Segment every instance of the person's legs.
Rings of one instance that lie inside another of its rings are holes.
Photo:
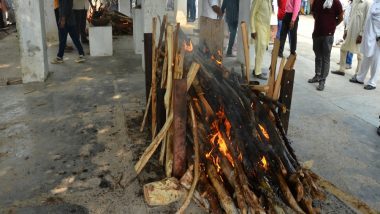
[[[353,78],[354,80],[354,78],[358,81],[362,83],[363,83],[371,65],[372,64],[373,56],[371,57],[367,57],[363,56],[362,62],[360,66],[359,70]]]
[[[377,49],[373,57],[373,61],[371,67],[371,76],[367,84],[372,86],[375,87],[376,87],[376,84],[380,77],[380,47],[377,47]]]
[[[82,42],[86,42],[87,43],[88,41],[86,33],[86,29],[87,15],[87,10],[83,9],[82,11],[81,9],[80,20],[81,18],[80,25],[80,38]]]
[[[72,11],[75,18],[75,29],[78,35],[78,37],[80,37],[80,33],[81,21],[81,10],[74,10]]]
[[[191,0],[191,10],[190,17],[192,21],[195,21],[196,17],[196,4],[195,0]]]
[[[339,67],[339,71],[344,72],[345,72],[346,68],[346,60],[348,52],[349,51],[343,50],[341,47],[340,52],[340,56]]]
[[[298,15],[295,21],[293,29],[290,30],[290,50],[291,54],[296,54],[297,42],[297,34],[299,18]]]
[[[68,32],[67,27],[61,28],[60,27],[58,28],[59,34],[59,48],[57,56],[59,58],[63,58],[64,52],[66,45]]]
[[[69,34],[74,44],[78,51],[79,55],[83,55],[84,57],[84,52],[83,48],[79,39],[79,35],[78,34],[75,26],[68,26],[66,27]],[[66,35],[67,37],[67,34]]]
[[[358,60],[356,71],[355,69],[355,74],[357,74],[359,70],[362,63],[363,54],[361,53],[357,53],[357,62]]]
[[[230,33],[229,38],[229,42],[227,51],[227,55],[230,54],[232,54],[232,50],[235,40],[237,31],[238,23],[236,22],[232,22],[234,23],[228,23],[228,25]]]
[[[3,14],[2,10],[0,8],[0,28],[4,28],[5,26]]]
[[[290,13],[286,13],[284,19],[282,21],[282,26],[280,34],[280,41],[279,56],[281,57],[283,56],[283,52],[286,39],[289,30],[289,26],[291,19],[291,15]]]
[[[353,53],[349,52],[347,52],[346,60],[346,64],[351,66],[352,64]]]
[[[59,9],[58,8],[54,10],[56,22],[58,27],[59,23]]]
[[[255,75],[258,75],[262,74],[261,68],[262,70],[262,64],[266,48],[266,45],[264,41],[261,40],[263,40],[259,35],[255,40]]]
[[[280,36],[282,28],[282,20],[278,20],[278,28],[276,36],[276,39],[280,39]]]
[[[190,19],[191,15],[191,0],[187,0],[187,19]]]
[[[321,77],[321,81],[325,82],[327,77],[329,73],[330,67],[330,59],[332,46],[334,41],[334,37],[332,36],[326,36],[328,37],[324,37],[323,41],[322,50],[322,56],[323,54],[322,61],[322,68],[321,73],[322,73]]]
[[[313,38],[313,50],[315,54],[315,78],[312,78],[319,81],[322,75],[322,61],[321,44],[321,37],[316,37],[318,38]],[[315,81],[308,81],[311,82],[317,82]]]

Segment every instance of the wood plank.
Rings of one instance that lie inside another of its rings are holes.
[[[249,51],[248,34],[246,22],[242,21],[244,22],[241,22],[242,37],[244,50],[245,66],[245,74],[247,82],[248,84],[250,80],[250,70],[249,72],[250,66],[250,56]]]
[[[275,100],[278,100],[281,88],[281,83],[284,69],[286,61],[286,59],[284,58],[281,59],[280,67],[278,73],[278,75],[276,79],[275,84],[273,96],[272,98]]]
[[[287,133],[289,125],[290,112],[291,108],[292,97],[293,91],[294,81],[295,71],[293,70],[286,70],[284,69],[283,77],[281,82],[281,86],[282,90],[281,89],[280,95],[279,102],[285,105],[285,106],[287,110],[288,111],[284,112],[280,109],[279,108],[278,113],[282,122],[285,132]]]
[[[157,104],[157,76],[156,71],[157,67],[156,40],[156,31],[157,19],[155,16],[152,21],[152,69],[152,99],[151,97],[152,102],[151,107],[152,105],[152,126],[151,124],[152,132],[152,138],[153,140],[156,134],[157,124],[157,108],[156,110]]]
[[[269,75],[268,84],[269,88],[267,96],[271,97],[273,96],[275,80],[275,76],[277,64],[278,54],[280,46],[280,41],[277,39],[275,39],[275,40],[272,53],[271,62],[271,67]]]

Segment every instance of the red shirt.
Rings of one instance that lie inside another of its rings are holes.
[[[315,21],[314,27],[313,38],[317,37],[328,36],[333,36],[335,32],[336,27],[339,15],[344,12],[343,11],[342,6],[339,0],[333,0],[333,3],[331,8],[330,9],[326,8],[326,9],[323,8],[324,0],[315,0],[312,7],[311,11],[314,17]]]
[[[278,0],[278,14],[277,16],[278,20],[283,20],[283,19],[285,15],[285,11],[287,0]]]

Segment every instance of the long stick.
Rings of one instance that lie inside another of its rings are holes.
[[[139,174],[144,167],[155,151],[160,144],[161,140],[162,141],[170,127],[173,121],[173,115],[171,114],[165,123],[163,127],[158,134],[144,152],[141,156],[138,162],[136,163],[135,168],[136,173]]]
[[[156,42],[156,32],[157,18],[155,17],[153,18],[152,31],[152,84],[152,99],[151,97],[152,103],[152,138],[153,140],[156,134],[157,122],[157,108],[156,110],[157,104],[157,78],[156,73],[157,65]]]
[[[280,46],[280,41],[277,39],[275,39],[274,46],[272,52],[270,72],[268,82],[269,90],[267,94],[267,96],[272,97],[273,95],[274,86],[275,82],[275,76],[277,64],[278,54]]]
[[[145,125],[146,121],[150,106],[151,102],[152,94],[152,89],[151,87],[148,99],[146,106],[143,120],[140,128],[140,132],[143,132]]]
[[[286,61],[286,60],[287,59],[283,58],[282,57],[280,67],[278,73],[277,79],[275,81],[275,85],[273,95],[273,100],[278,100],[279,98],[279,94],[280,94],[282,78],[283,74]]]
[[[247,82],[247,84],[249,84],[250,78],[249,72],[250,66],[249,52],[248,35],[246,23],[244,21],[242,22],[241,23],[242,36],[244,51],[245,63],[245,67]]]
[[[199,179],[200,171],[199,173],[200,164],[199,145],[198,133],[198,128],[194,110],[192,105],[190,103],[190,111],[192,122],[192,129],[194,144],[195,159],[194,162],[194,176],[192,184],[184,203],[178,211],[177,213],[184,213],[185,210],[188,206],[190,202]]]

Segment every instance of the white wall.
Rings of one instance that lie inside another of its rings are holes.
[[[46,38],[48,42],[54,42],[58,41],[58,33],[55,16],[54,13],[54,1],[52,0],[43,0],[44,2],[44,14],[46,33]]]
[[[120,12],[130,17],[131,17],[131,11],[130,4],[130,0],[119,0],[119,12]]]

